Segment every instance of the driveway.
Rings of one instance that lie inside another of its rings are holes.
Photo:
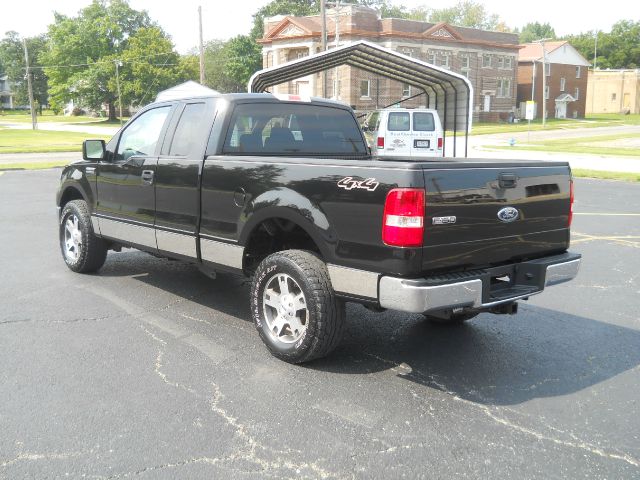
[[[105,267],[96,275],[75,275],[65,267],[58,248],[54,196],[59,170],[0,173],[0,242],[0,300],[0,478],[188,479],[211,478],[531,478],[640,478],[640,274],[640,184],[577,179],[572,249],[584,254],[583,270],[573,283],[557,286],[523,304],[517,317],[483,315],[461,328],[447,328],[426,323],[419,316],[391,312],[373,313],[357,305],[348,305],[348,328],[342,344],[329,358],[296,367],[270,357],[249,319],[247,280],[223,273],[211,281],[194,267],[164,260],[132,250],[109,254]]]

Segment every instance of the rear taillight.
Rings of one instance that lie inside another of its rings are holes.
[[[438,143],[437,141],[438,149],[442,149],[443,147],[443,138],[441,137],[439,138],[438,139]]]
[[[406,247],[415,247],[423,245],[425,202],[425,190],[413,188],[400,188],[389,191],[386,198],[383,218],[382,239],[384,243],[391,246]]]
[[[568,218],[568,227],[570,227],[572,222],[573,215],[574,195],[574,183],[572,179],[570,182],[570,208]]]
[[[385,144],[384,137],[377,137],[377,148],[383,149]]]

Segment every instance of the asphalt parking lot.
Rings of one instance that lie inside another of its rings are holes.
[[[292,366],[270,357],[249,320],[247,284],[243,279],[225,274],[212,281],[191,267],[130,250],[111,254],[99,275],[72,274],[62,262],[57,242],[54,196],[59,170],[1,173],[0,177],[0,478],[284,478],[640,478],[640,184],[577,179],[572,249],[584,254],[583,268],[575,282],[555,287],[523,304],[515,317],[483,315],[459,328],[439,327],[422,322],[421,317],[389,312],[377,314],[355,305],[348,305],[348,328],[342,344],[331,357],[305,366]]]

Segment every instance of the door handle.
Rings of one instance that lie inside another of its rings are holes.
[[[152,185],[154,180],[154,171],[152,170],[143,170],[141,174],[141,176],[143,184],[148,185]]]

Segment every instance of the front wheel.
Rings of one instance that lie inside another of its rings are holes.
[[[255,273],[251,288],[251,310],[254,322],[262,340],[273,355],[289,363],[302,363],[328,355],[340,342],[344,326],[344,303],[336,298],[330,282],[326,266],[321,260],[309,252],[298,250],[289,250],[271,254],[261,262]]]
[[[102,267],[106,259],[107,249],[105,242],[94,234],[89,211],[87,204],[82,200],[74,200],[67,203],[62,210],[59,227],[59,238],[61,251],[65,262],[69,269],[78,273],[88,273],[97,271]]]

